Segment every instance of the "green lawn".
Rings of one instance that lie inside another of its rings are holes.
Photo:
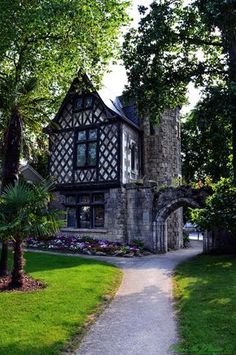
[[[216,355],[232,355],[236,354],[236,257],[232,256],[200,256],[177,267],[175,279],[175,292],[179,321],[179,329],[182,340],[176,351],[181,354]]]
[[[30,293],[13,292],[9,293],[0,293],[1,324],[0,333],[0,353],[5,355],[8,354],[21,355],[44,354],[58,354],[65,346],[74,334],[83,332],[84,326],[88,319],[88,315],[98,311],[99,307],[104,300],[104,295],[113,294],[121,279],[121,272],[116,268],[97,261],[90,260],[77,257],[57,256],[37,253],[27,253],[26,258],[27,262],[26,271],[30,273],[34,278],[42,280],[47,284],[47,288],[42,290]]]

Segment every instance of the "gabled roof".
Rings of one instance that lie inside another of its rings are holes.
[[[98,91],[98,94],[106,106],[111,110],[124,119],[130,121],[139,127],[140,125],[140,119],[138,115],[137,106],[134,101],[128,102],[126,102],[123,96],[112,96],[111,91],[104,87],[104,88]]]
[[[26,165],[20,165],[20,169],[19,169],[22,174],[26,180],[29,180],[33,182],[38,182],[43,181],[43,177],[30,165],[28,164],[24,164]]]
[[[136,127],[140,127],[140,118],[139,120],[136,104],[133,102],[127,104],[122,96],[118,97],[112,94],[112,93],[108,88],[104,87],[100,90],[96,91],[97,90],[92,90],[93,86],[91,81],[87,75],[83,75],[83,80],[90,89],[90,92],[97,95],[102,101],[108,110],[130,123],[135,125]],[[53,121],[56,121],[68,99],[75,94],[74,87],[78,80],[77,78],[73,80],[70,88],[67,93],[62,103],[60,108]]]

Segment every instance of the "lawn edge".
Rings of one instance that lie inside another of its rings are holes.
[[[181,296],[179,290],[178,284],[176,278],[178,274],[178,268],[182,265],[189,262],[199,258],[200,257],[205,254],[199,254],[190,258],[179,263],[174,267],[172,275],[172,289],[173,305],[175,318],[177,326],[177,339],[178,339],[177,343],[173,344],[172,349],[171,347],[172,353],[178,355],[176,354],[182,355],[183,353],[182,345],[184,341],[184,339],[180,332],[180,319],[181,315],[180,314],[180,310],[178,306],[181,299]]]
[[[110,265],[115,268],[119,270],[119,273],[117,279],[114,284],[114,287],[110,293],[107,293],[103,295],[103,299],[102,300],[96,307],[96,308],[93,313],[92,313],[87,316],[87,320],[83,326],[81,326],[77,333],[74,334],[71,338],[65,345],[63,349],[61,350],[60,354],[63,355],[71,355],[76,354],[75,351],[78,350],[83,339],[91,328],[93,324],[95,324],[98,319],[103,312],[108,308],[114,299],[123,279],[124,273],[122,269],[110,263],[103,260],[99,262],[104,263]]]

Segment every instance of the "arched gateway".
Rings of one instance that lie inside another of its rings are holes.
[[[159,253],[164,253],[168,251],[168,240],[167,219],[171,214],[181,207],[202,208],[204,207],[206,198],[210,193],[205,189],[194,189],[189,186],[181,186],[177,188],[171,187],[165,188],[154,194],[153,213],[153,251]]]

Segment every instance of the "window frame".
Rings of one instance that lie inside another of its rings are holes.
[[[75,208],[76,210],[76,227],[74,227],[74,229],[91,229],[91,230],[95,229],[99,230],[100,229],[104,229],[105,227],[105,193],[100,191],[94,191],[92,192],[83,192],[75,194],[68,194],[64,197],[67,199],[67,197],[75,196],[76,202],[74,203],[67,203],[66,200],[64,205],[65,205],[67,211],[70,208]],[[86,206],[90,207],[90,227],[81,227],[80,215],[80,211],[81,207],[85,207]],[[95,207],[96,207],[99,206],[103,207],[103,226],[97,227],[95,224]],[[84,196],[82,195],[88,195],[89,197],[88,201],[83,202],[80,202],[80,196]],[[94,196],[96,195],[102,195],[102,199],[98,201],[94,201]],[[67,228],[73,228],[68,226],[68,211],[67,213],[67,217],[66,221],[67,225]]]
[[[91,126],[81,127],[75,131],[74,146],[74,168],[76,169],[80,169],[97,168],[98,164],[98,152],[99,132],[99,128],[96,124],[96,126]],[[93,143],[96,143],[96,163],[94,164],[89,164],[89,145]],[[85,164],[80,166],[78,164],[78,159],[77,161],[78,155],[78,146],[85,144]],[[96,130],[97,132],[96,138],[92,139],[89,139],[89,132],[92,130]],[[78,140],[78,138],[79,132],[83,132],[84,130],[86,133],[86,139],[80,140]]]
[[[74,99],[73,107],[73,111],[75,112],[79,112],[87,110],[92,110],[94,105],[94,96],[91,94],[84,94],[79,96]],[[81,99],[82,101],[81,109],[80,107],[79,109],[76,105],[77,101],[78,100]],[[90,105],[86,107],[85,104],[87,98],[91,98],[91,103]]]
[[[132,143],[131,146],[130,150],[131,154],[131,158],[130,162],[131,172],[134,172],[132,173],[136,172],[136,147],[135,143]]]
[[[132,141],[129,146],[130,152],[130,168],[131,174],[137,174],[138,155],[138,147],[136,142],[132,140]]]

